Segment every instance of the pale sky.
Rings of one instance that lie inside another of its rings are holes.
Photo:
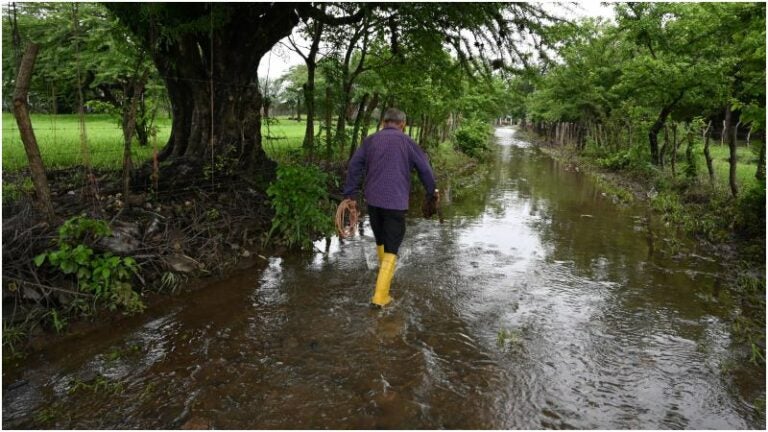
[[[293,51],[278,43],[270,52],[262,58],[258,70],[260,79],[269,77],[270,81],[276,79],[285,73],[291,66],[303,63],[303,59]],[[573,6],[569,5],[571,12],[569,15],[561,5],[557,2],[543,2],[551,6],[552,11],[560,14],[566,16],[570,15],[575,18],[593,16],[607,18],[614,18],[613,10],[610,4],[606,5],[600,4],[606,2],[592,1],[581,1]],[[287,37],[282,41],[287,43]]]

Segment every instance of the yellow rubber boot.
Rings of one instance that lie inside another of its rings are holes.
[[[378,261],[379,265],[381,265],[384,254],[384,246],[382,245],[377,245],[377,249]]]
[[[397,255],[389,253],[384,253],[382,259],[377,279],[375,292],[371,302],[376,305],[382,307],[390,303],[392,299],[389,294],[390,286],[395,269]]]

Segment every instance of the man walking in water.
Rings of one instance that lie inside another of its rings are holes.
[[[404,131],[406,122],[406,115],[398,109],[390,108],[385,113],[383,119],[383,129],[373,135],[366,138],[350,160],[347,178],[343,192],[345,200],[354,203],[357,196],[361,179],[365,171],[364,195],[367,202],[371,227],[376,241],[378,258],[380,266],[374,294],[371,300],[373,304],[382,307],[391,302],[389,291],[396,264],[397,255],[405,233],[405,215],[409,205],[409,197],[411,182],[411,171],[415,168],[426,191],[426,200],[435,208],[436,196],[434,175],[424,152]]]

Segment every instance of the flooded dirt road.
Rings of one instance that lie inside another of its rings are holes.
[[[650,232],[646,209],[616,205],[594,188],[592,180],[559,164],[515,136],[513,129],[496,129],[496,159],[472,188],[449,196],[443,223],[411,217],[392,287],[395,306],[382,312],[367,307],[376,277],[376,254],[370,230],[342,245],[333,239],[327,252],[270,259],[263,267],[248,269],[114,328],[66,340],[28,358],[26,370],[3,379],[3,427],[8,428],[396,428],[444,428],[723,429],[764,428],[765,419],[756,418],[751,404],[764,388],[759,380],[739,379],[727,371],[734,358],[725,311],[718,306],[720,268],[717,260],[678,240],[655,238]]]

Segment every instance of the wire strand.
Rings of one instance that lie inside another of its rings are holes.
[[[341,239],[352,237],[358,224],[359,214],[356,201],[351,200],[343,200],[337,208],[335,220],[336,230]]]

